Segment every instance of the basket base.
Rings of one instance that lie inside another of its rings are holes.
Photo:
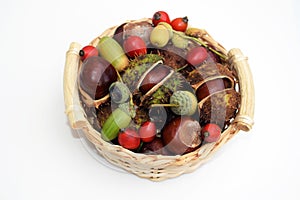
[[[125,170],[112,164],[106,160],[103,156],[100,155],[94,144],[89,141],[85,134],[82,130],[77,130],[77,133],[79,137],[81,142],[88,153],[97,161],[101,164],[111,169],[120,173],[125,173],[129,174],[130,173]]]

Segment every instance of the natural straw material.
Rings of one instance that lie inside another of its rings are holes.
[[[80,101],[77,82],[78,73],[81,63],[79,55],[79,51],[82,47],[77,43],[73,42],[67,52],[64,75],[64,93],[66,114],[73,129],[81,129],[90,142],[94,144],[100,155],[104,157],[107,161],[128,171],[140,177],[146,178],[155,181],[159,181],[178,176],[184,173],[188,173],[193,171],[206,161],[223,145],[241,130],[248,131],[252,128],[254,111],[254,90],[251,72],[246,58],[239,49],[233,49],[228,52],[208,34],[205,30],[201,30],[197,36],[203,43],[209,46],[213,46],[217,50],[227,55],[230,66],[237,74],[237,82],[239,87],[239,91],[241,95],[241,103],[236,117],[233,121],[222,134],[220,140],[217,142],[205,144],[193,152],[180,156],[148,155],[139,153],[135,153],[124,148],[118,145],[113,145],[103,140],[100,133],[95,130],[88,121]],[[116,27],[107,30],[101,35],[90,43],[95,46],[103,35],[112,35]]]

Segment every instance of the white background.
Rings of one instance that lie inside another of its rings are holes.
[[[300,134],[299,84],[300,70],[299,58],[300,48],[300,5],[298,0],[255,0],[243,1],[239,0],[201,1],[176,0],[168,1],[94,1],[88,0],[44,1],[30,0],[22,1],[1,1],[0,12],[0,81],[1,89],[0,120],[2,128],[0,142],[0,200],[34,200],[38,199],[49,200],[71,199],[75,200],[106,199],[203,199],[286,199],[293,200],[300,199],[300,152],[299,148]],[[158,183],[139,178],[133,175],[106,166],[93,156],[78,137],[76,132],[72,132],[64,112],[63,89],[63,75],[65,55],[70,43],[75,41],[85,45],[107,28],[122,23],[127,19],[138,19],[144,17],[151,17],[156,10],[166,10],[172,18],[188,15],[191,25],[205,29],[218,41],[228,49],[238,47],[248,56],[254,79],[256,92],[255,126],[250,133],[241,132],[228,143],[207,163],[192,173]]]

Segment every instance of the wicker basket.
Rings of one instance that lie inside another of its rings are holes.
[[[205,162],[223,145],[241,130],[248,131],[252,128],[254,111],[254,89],[251,72],[246,58],[239,49],[232,49],[228,52],[203,29],[202,33],[197,36],[204,43],[213,47],[227,56],[227,61],[232,69],[236,72],[237,76],[238,90],[241,96],[241,103],[237,114],[235,118],[222,134],[220,140],[216,142],[203,145],[196,150],[188,154],[172,156],[158,155],[148,155],[139,153],[135,153],[118,145],[114,145],[102,139],[100,133],[96,131],[88,121],[80,101],[77,82],[78,70],[81,64],[79,53],[81,47],[78,43],[72,42],[66,56],[64,76],[64,84],[65,110],[66,114],[73,129],[82,130],[89,141],[94,144],[100,155],[112,164],[120,167],[140,177],[146,178],[155,181],[159,181],[178,176],[182,174],[192,172]],[[116,26],[108,29],[102,34],[91,42],[91,45],[96,45],[101,37],[105,35],[111,36],[114,33]]]

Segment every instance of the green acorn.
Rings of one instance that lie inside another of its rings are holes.
[[[185,36],[185,33],[181,32],[174,32],[173,37],[172,36],[171,40],[174,46],[178,47],[179,48],[184,49],[188,47],[189,41]]]
[[[114,139],[118,136],[119,130],[124,128],[128,127],[131,121],[131,117],[125,112],[122,109],[118,108],[113,111],[103,125],[102,130],[102,138],[106,141],[110,141]]]
[[[170,104],[173,105],[174,105],[171,109],[175,114],[180,115],[193,115],[196,111],[198,106],[198,102],[196,96],[192,93],[188,91],[176,91],[170,98]]]
[[[130,92],[128,88],[124,83],[118,81],[113,83],[112,83],[110,87],[109,86],[109,90],[110,96],[112,101],[118,104],[123,103],[129,100],[130,96]]]

